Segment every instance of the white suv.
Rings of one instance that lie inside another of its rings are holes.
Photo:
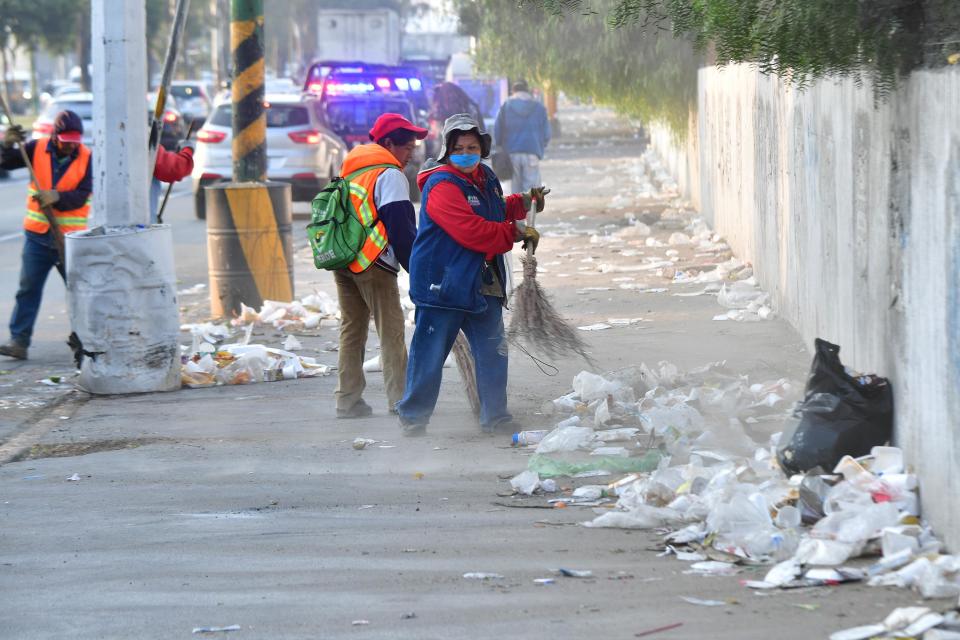
[[[266,124],[267,174],[269,180],[291,183],[293,201],[311,201],[322,188],[337,175],[348,148],[339,137],[322,124],[315,112],[297,96],[268,94],[265,99]],[[204,187],[232,179],[232,102],[224,102],[215,106],[210,116],[198,133],[193,174],[195,209],[196,217],[203,220],[206,216]]]

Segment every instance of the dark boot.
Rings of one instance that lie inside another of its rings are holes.
[[[20,344],[14,341],[11,341],[0,346],[0,355],[5,356],[19,360],[27,360],[27,347]]]
[[[336,415],[338,419],[347,419],[369,417],[373,413],[372,408],[365,401],[361,399],[348,410],[337,410]]]

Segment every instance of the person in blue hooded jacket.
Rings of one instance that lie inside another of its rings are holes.
[[[516,191],[523,192],[542,184],[539,166],[551,137],[551,131],[548,114],[544,106],[531,95],[527,83],[521,80],[513,83],[511,96],[503,105],[499,111],[494,125],[494,135],[497,145],[505,150],[509,155],[513,169],[512,185]]]
[[[458,113],[444,121],[438,161],[428,160],[417,179],[422,192],[419,226],[410,259],[410,296],[416,306],[414,334],[410,348],[404,396],[396,406],[404,435],[421,435],[425,430],[438,398],[443,365],[461,329],[466,335],[474,358],[482,428],[486,431],[517,428],[507,408],[507,359],[502,311],[505,300],[506,269],[502,255],[510,250],[515,242],[531,242],[535,250],[540,234],[532,227],[519,224],[535,199],[538,211],[544,209],[543,189],[532,189],[529,193],[504,196],[496,174],[480,160],[490,155],[491,138],[472,116]]]

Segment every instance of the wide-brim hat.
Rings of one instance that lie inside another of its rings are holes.
[[[492,136],[483,130],[482,125],[474,118],[468,114],[455,114],[445,120],[442,130],[438,160],[443,161],[448,155],[448,145],[452,134],[457,131],[472,132],[476,133],[480,139],[481,143],[481,157],[485,158],[489,157],[492,145]]]

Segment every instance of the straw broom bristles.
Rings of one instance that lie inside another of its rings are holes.
[[[547,295],[536,279],[537,261],[533,255],[521,257],[523,268],[523,280],[515,290],[513,296],[513,312],[508,334],[510,339],[522,339],[532,347],[553,357],[576,354],[584,358],[589,363],[593,362],[586,353],[586,345],[571,326],[566,322],[554,308]]]

